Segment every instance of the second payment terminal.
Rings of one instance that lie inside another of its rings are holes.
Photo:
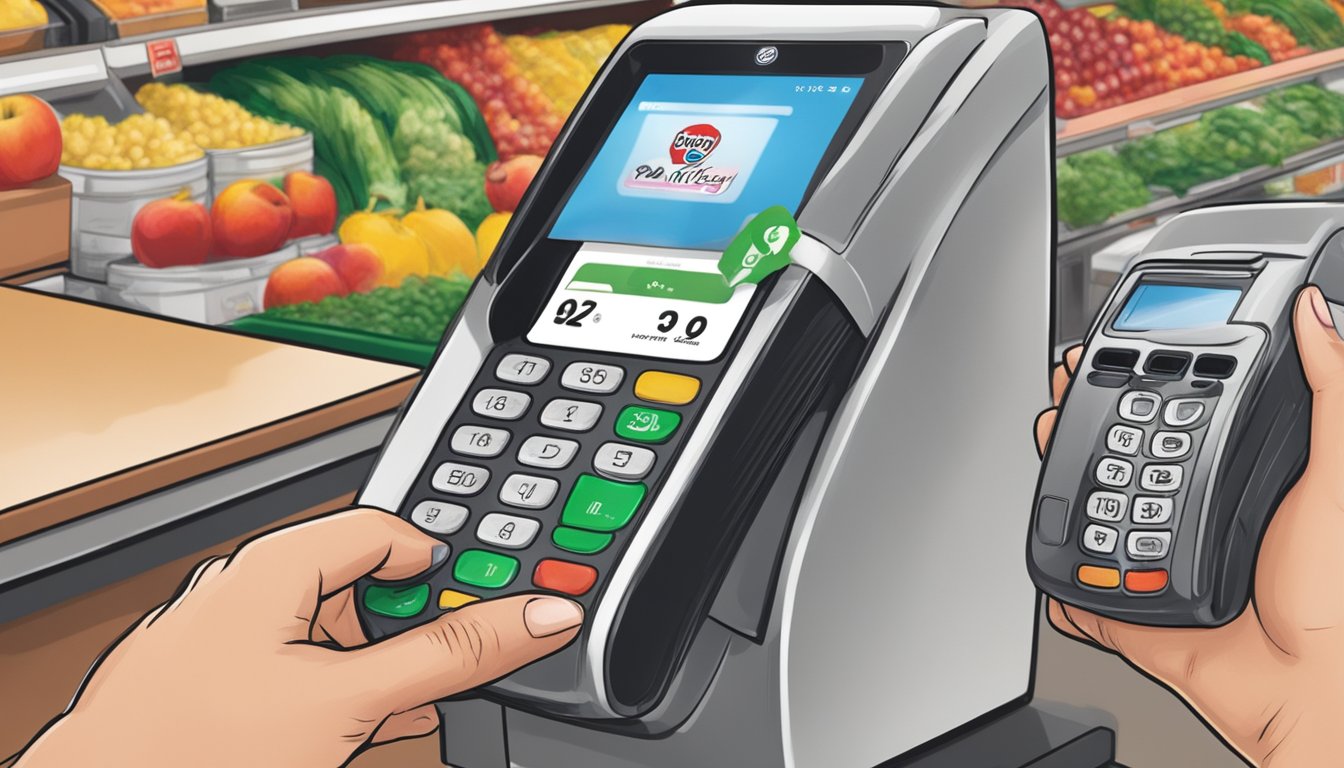
[[[445,708],[446,761],[458,766],[867,766],[900,755],[1027,695],[1031,672],[1035,595],[1015,545],[1030,508],[1036,465],[1028,421],[1047,401],[1051,239],[1051,97],[1045,35],[1029,12],[880,4],[695,3],[673,9],[635,29],[612,56],[568,123],[391,435],[358,501],[394,512],[452,548],[442,568],[410,582],[359,584],[360,618],[372,638],[391,634],[484,599],[534,590],[570,596],[586,607],[585,627],[571,646]],[[790,265],[758,282],[730,286],[719,271],[719,256],[749,220],[777,205],[794,215],[801,231]],[[992,646],[959,616],[996,628]]]
[[[1067,394],[1043,469],[1030,546],[1032,574],[1044,591],[1070,604],[1127,621],[1153,625],[1202,626],[1225,624],[1242,612],[1250,598],[1256,551],[1271,515],[1304,468],[1309,444],[1310,396],[1293,337],[1293,309],[1302,286],[1316,283],[1333,305],[1344,297],[1344,206],[1317,202],[1215,207],[1183,214],[1165,223],[1131,265],[1095,322],[1076,376]]]

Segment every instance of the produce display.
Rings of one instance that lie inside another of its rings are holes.
[[[114,124],[101,115],[70,114],[61,123],[64,145],[61,163],[69,166],[99,170],[127,170],[168,167],[204,157],[204,151],[193,141],[178,136],[167,120],[146,114],[136,114]]]
[[[1151,198],[1146,187],[1161,187],[1181,197],[1198,184],[1219,180],[1256,167],[1278,165],[1289,156],[1330,141],[1344,138],[1344,96],[1312,84],[1302,84],[1274,92],[1250,103],[1220,108],[1203,114],[1199,120],[1125,143],[1113,152],[1101,150],[1069,156],[1056,162],[1059,219],[1072,228],[1097,224],[1115,214],[1147,204]]]
[[[1071,226],[1078,227],[1098,224],[1119,213],[1146,205],[1152,200],[1152,195],[1143,178],[1108,149],[1099,149],[1068,156],[1056,163],[1057,210],[1059,218]]]
[[[1209,48],[1219,48],[1226,54],[1245,56],[1267,65],[1271,60],[1266,50],[1241,32],[1228,30],[1212,7],[1203,0],[1118,0],[1116,5],[1119,12],[1129,18],[1142,21],[1152,21],[1169,32]]]
[[[318,324],[389,336],[427,344],[436,344],[460,308],[471,285],[471,280],[464,276],[450,276],[410,277],[399,288],[379,287],[368,293],[357,293],[344,296],[334,295],[317,302],[305,302],[269,308],[258,317],[265,319],[276,319]]]
[[[479,106],[501,158],[506,160],[518,155],[545,155],[581,94],[607,56],[629,29],[622,25],[606,25],[578,32],[553,33],[528,39],[518,36],[503,37],[488,23],[407,35],[391,52],[393,58],[429,64],[468,91]]]
[[[385,61],[363,56],[341,56],[328,58],[286,57],[249,62],[221,70],[211,79],[210,88],[255,113],[304,128],[314,134],[317,171],[334,185],[341,218],[365,208],[372,199],[402,211],[420,197],[433,207],[451,210],[472,226],[491,212],[481,183],[486,165],[495,157],[482,117],[467,93],[427,66]]]
[[[93,0],[110,18],[121,20],[133,19],[151,15],[162,14],[179,11],[205,9],[205,0]]]
[[[1117,14],[1101,19],[1086,8],[1064,9],[1054,0],[1023,0],[1006,4],[1035,11],[1045,22],[1054,60],[1056,91],[1056,111],[1059,117],[1072,118],[1220,76],[1258,67],[1260,62],[1248,56],[1230,55],[1221,48],[1205,46],[1164,30],[1151,20],[1140,20]]]
[[[46,102],[32,95],[20,94],[0,98],[0,189],[10,189],[27,185],[48,177],[57,172],[63,153],[63,140],[61,127],[54,112]]]
[[[300,171],[288,174],[278,185],[259,179],[245,179],[232,183],[221,192],[208,211],[202,204],[190,201],[189,190],[184,190],[175,197],[153,201],[141,208],[133,219],[131,236],[132,254],[142,265],[157,268],[203,264],[209,260],[248,258],[270,254],[280,250],[288,241],[303,237],[330,234],[335,221],[335,198],[330,186],[325,180],[310,173]]]
[[[46,25],[49,20],[46,9],[35,0],[0,0],[0,31],[27,29]]]
[[[249,112],[236,102],[180,84],[167,84],[152,82],[144,85],[135,94],[136,101],[149,113],[167,120],[180,139],[192,141],[204,149],[230,149],[260,145],[284,140],[304,135],[301,129],[259,117]]]
[[[1311,49],[1298,43],[1297,38],[1288,27],[1275,21],[1272,17],[1253,14],[1229,15],[1225,6],[1216,0],[1205,0],[1226,28],[1245,35],[1264,49],[1274,63],[1310,53]]]
[[[522,35],[508,35],[504,41],[522,76],[536,85],[546,97],[557,114],[567,117],[577,105],[592,78],[611,52],[629,31],[629,26],[612,24],[599,26],[580,31],[552,32],[534,36]]]
[[[1267,16],[1288,28],[1301,44],[1315,50],[1324,50],[1344,46],[1344,24],[1338,11],[1326,0],[1223,0],[1229,12],[1240,14],[1254,14]]]

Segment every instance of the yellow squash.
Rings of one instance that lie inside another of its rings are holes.
[[[459,272],[470,278],[474,278],[480,270],[481,262],[478,257],[475,237],[467,226],[453,213],[440,209],[427,209],[421,197],[415,209],[402,218],[402,224],[417,234],[427,246],[429,261],[429,273],[444,276]]]
[[[484,219],[477,230],[476,238],[479,257],[479,264],[483,267],[495,250],[511,218],[512,213],[504,212],[497,212],[491,214]]]
[[[408,276],[415,275],[423,276],[429,273],[429,251],[421,237],[399,221],[397,211],[374,212],[372,202],[366,211],[351,214],[340,226],[338,234],[342,244],[359,243],[371,247],[378,255],[384,265],[384,274],[379,286],[399,287]]]

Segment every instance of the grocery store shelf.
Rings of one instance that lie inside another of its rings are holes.
[[[635,0],[385,0],[372,2],[324,7],[244,20],[211,24],[73,49],[58,49],[0,60],[0,95],[27,92],[46,94],[73,86],[90,86],[106,81],[111,73],[121,77],[149,74],[147,43],[150,39],[175,39],[184,67],[307,47],[500,19],[574,11],[632,4]]]
[[[1344,48],[1312,54],[1204,82],[1065,121],[1056,136],[1058,157],[1146,135],[1197,116],[1208,110],[1235,103],[1294,84],[1333,74],[1344,76]]]
[[[1154,200],[1148,205],[1119,214],[1098,225],[1079,229],[1069,229],[1061,226],[1058,238],[1059,252],[1078,249],[1125,228],[1134,228],[1134,224],[1150,219],[1154,220],[1196,207],[1244,188],[1302,170],[1335,157],[1344,157],[1344,139],[1340,139],[1292,156],[1277,166],[1260,166],[1226,178],[1196,186],[1183,196],[1171,195]]]
[[[107,69],[101,49],[95,45],[79,49],[58,49],[44,53],[6,60],[0,63],[0,95],[27,92],[49,93],[53,91],[103,82],[107,79]]]
[[[392,0],[301,11],[274,17],[197,27],[174,36],[184,66],[198,65],[299,48],[526,15],[536,15],[628,4],[631,0],[439,0],[429,2]],[[103,50],[108,68],[120,77],[150,73],[145,37],[107,43]]]

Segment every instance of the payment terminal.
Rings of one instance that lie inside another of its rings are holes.
[[[459,766],[724,765],[870,765],[912,749],[1028,694],[1034,629],[1034,592],[1011,541],[1025,524],[1037,469],[1024,418],[1046,404],[1052,222],[1050,72],[1042,27],[1029,12],[886,4],[723,3],[679,6],[636,28],[612,55],[565,128],[391,434],[358,501],[396,513],[452,548],[443,567],[408,582],[359,584],[359,616],[372,638],[394,633],[483,599],[536,590],[570,596],[586,608],[585,627],[572,645],[445,708],[446,760]],[[749,220],[775,205],[795,215],[802,234],[786,267],[761,281],[728,287],[718,257]],[[1003,510],[1007,498],[1020,498],[1021,517]],[[983,625],[995,627],[993,647],[984,647]]]
[[[1305,467],[1309,438],[1310,397],[1293,336],[1294,299],[1305,284],[1317,283],[1332,303],[1344,298],[1344,205],[1295,203],[1219,207],[1182,214],[1162,226],[1145,250],[1135,258],[1092,328],[1076,375],[1068,391],[1042,472],[1030,547],[1031,574],[1043,590],[1065,602],[1129,622],[1175,626],[1221,625],[1235,618],[1247,605],[1258,544],[1272,513]]]

